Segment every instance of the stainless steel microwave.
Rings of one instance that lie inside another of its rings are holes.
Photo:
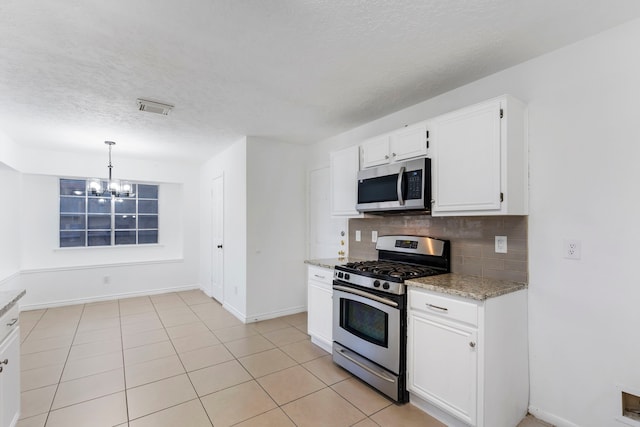
[[[358,172],[357,194],[358,194],[356,209],[361,212],[386,213],[398,213],[404,211],[430,211],[431,205],[431,161],[428,157],[404,162],[395,163],[362,170]]]

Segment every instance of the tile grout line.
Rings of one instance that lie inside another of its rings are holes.
[[[168,332],[165,324],[157,311],[157,307],[155,305],[152,300],[152,303],[161,322],[172,346],[184,370],[184,375],[186,376],[194,391],[197,399],[212,426],[214,425],[212,420],[202,401],[194,384],[184,363],[180,357],[179,353]],[[180,295],[176,293],[176,294],[187,306],[192,313],[199,319],[201,318],[193,310],[184,300]],[[173,406],[172,407],[180,405],[189,402],[183,402]],[[169,408],[165,408],[161,410],[155,412],[159,412]],[[144,416],[151,415],[148,414]]]
[[[67,365],[73,344],[79,328],[82,317],[84,313],[85,308],[85,304],[83,304],[82,309],[78,318],[75,330],[70,343],[68,352],[57,384],[56,383],[56,388],[48,410],[44,425],[46,426],[49,420],[54,402],[59,390],[60,385],[62,381],[61,380]]]
[[[118,314],[120,334],[121,348],[121,353],[123,369],[124,394],[125,400],[125,411],[127,422],[127,427],[130,421],[129,416],[129,407],[127,387],[126,370],[126,365],[124,355],[124,341],[122,327],[122,315],[121,310],[120,299],[118,299]]]

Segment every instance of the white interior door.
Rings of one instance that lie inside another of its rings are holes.
[[[223,286],[224,282],[223,268],[224,266],[224,247],[223,243],[224,215],[224,175],[219,176],[212,181],[212,254],[211,277],[211,284],[210,288],[211,296],[220,302],[224,302]]]

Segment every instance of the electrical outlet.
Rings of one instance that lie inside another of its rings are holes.
[[[361,230],[356,230],[355,233],[355,240],[356,242],[360,242],[361,240]]]
[[[372,231],[371,236],[371,241],[375,243],[376,241],[377,243],[378,236],[378,232],[376,231]]]
[[[571,259],[581,259],[581,240],[569,239],[564,241],[564,258]]]
[[[110,284],[111,278],[110,280],[110,276],[104,276],[103,279],[103,284]]]
[[[495,236],[495,253],[507,253],[507,236]]]

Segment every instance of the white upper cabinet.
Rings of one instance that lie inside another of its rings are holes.
[[[363,170],[365,168],[377,166],[389,163],[390,161],[390,148],[389,135],[386,134],[378,137],[371,138],[363,142],[361,146],[362,166]]]
[[[428,152],[427,131],[427,126],[425,122],[420,123],[402,128],[393,132],[371,138],[363,142],[361,146],[362,169],[381,165],[408,159],[427,156]]]
[[[432,164],[432,216],[460,215],[464,216],[481,215],[528,215],[528,154],[526,134],[526,112],[524,104],[511,96],[505,95],[500,97],[437,117],[430,122],[430,136]]]
[[[336,216],[360,216],[361,214],[356,210],[357,198],[357,175],[359,168],[359,146],[354,146],[341,150],[330,153],[330,178],[331,200],[331,215]]]
[[[390,135],[390,142],[391,160],[398,161],[419,157],[425,157],[428,153],[428,143],[427,124],[425,122],[410,126],[394,132]]]

